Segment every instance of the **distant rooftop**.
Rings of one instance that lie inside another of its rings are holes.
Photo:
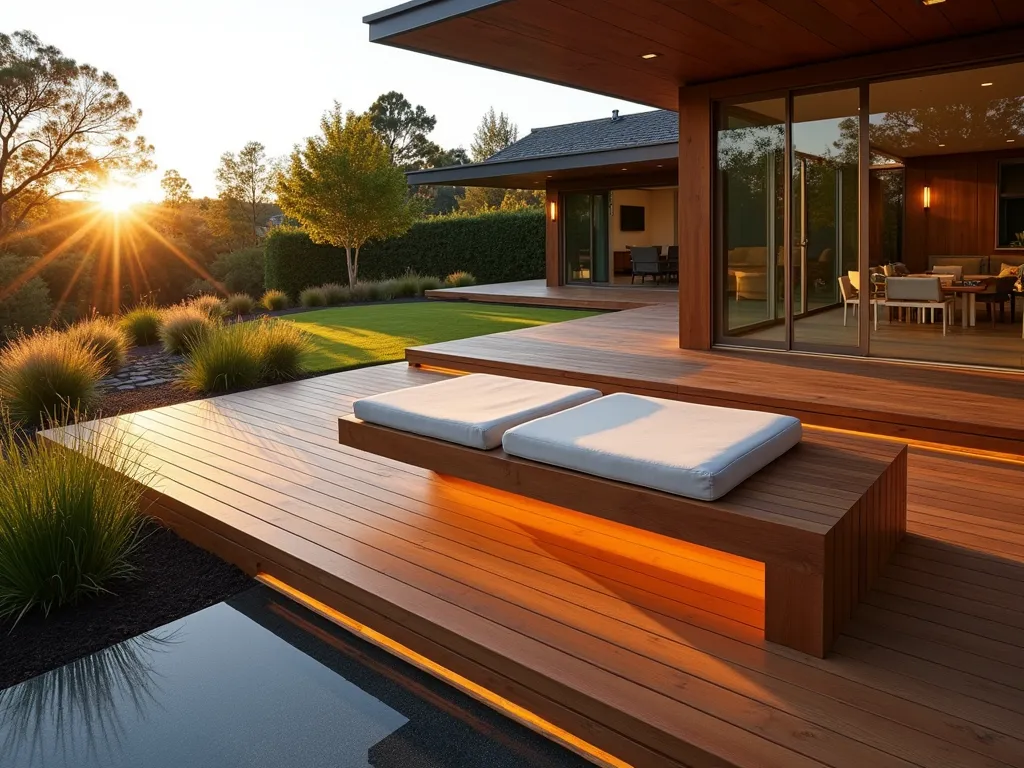
[[[674,143],[678,142],[678,114],[664,109],[633,114],[620,115],[594,120],[539,128],[535,129],[514,144],[486,159],[486,163],[511,161],[621,149],[643,146]]]

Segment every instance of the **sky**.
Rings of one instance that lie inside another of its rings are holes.
[[[271,2],[260,0],[181,0],[171,3],[130,0],[52,0],[46,3],[4,1],[1,32],[28,29],[69,56],[112,73],[135,106],[144,111],[140,131],[155,147],[156,173],[138,183],[139,192],[147,199],[160,199],[159,178],[166,169],[175,168],[191,182],[195,196],[216,195],[214,172],[222,152],[239,150],[247,141],[262,141],[271,156],[286,156],[296,143],[317,131],[320,117],[337,99],[345,109],[364,111],[378,95],[396,89],[437,117],[437,127],[430,138],[445,148],[469,145],[476,127],[489,106],[509,114],[524,136],[531,128],[609,116],[614,108],[629,113],[650,108],[369,42],[362,16],[398,4],[399,0],[294,0]]]

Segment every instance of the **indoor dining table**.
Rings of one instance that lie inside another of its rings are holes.
[[[961,324],[963,328],[976,326],[976,295],[989,291],[991,282],[996,279],[993,275],[964,275],[962,281],[947,282],[943,280],[942,287],[944,292],[960,296],[961,312]],[[914,277],[935,277],[942,274],[936,272],[929,274],[915,274]],[[972,283],[979,283],[976,285],[964,285],[963,282]]]

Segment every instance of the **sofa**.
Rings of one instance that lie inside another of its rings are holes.
[[[946,265],[954,265],[963,266],[963,275],[999,275],[1003,264],[1017,268],[1024,265],[1024,253],[1012,252],[989,255],[933,255],[928,258],[928,271],[936,271],[940,267]]]

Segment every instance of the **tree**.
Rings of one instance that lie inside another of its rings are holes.
[[[164,205],[170,208],[179,209],[192,201],[192,185],[174,169],[169,169],[164,174],[161,181],[161,187],[164,193]]]
[[[459,202],[459,210],[470,215],[474,215],[499,210],[505,197],[507,190],[503,188],[489,187],[466,187],[464,196]]]
[[[422,105],[412,106],[401,92],[392,91],[380,96],[370,107],[368,113],[373,127],[388,149],[392,162],[403,169],[410,170],[428,167],[430,158],[442,151],[426,137],[436,126],[436,117],[429,114]]]
[[[321,121],[321,135],[309,138],[291,154],[286,168],[279,176],[277,186],[278,201],[284,213],[300,222],[314,242],[345,248],[349,285],[357,284],[359,249],[370,239],[384,239],[404,233],[411,226],[412,214],[404,173],[392,163],[390,151],[374,129],[370,115],[343,114],[337,102],[333,109],[325,114]]]
[[[56,47],[44,45],[32,32],[22,31],[10,35],[0,34],[0,237],[21,226],[28,218],[60,196],[89,189],[115,173],[136,174],[153,169],[150,157],[153,149],[142,136],[135,135],[142,112],[133,109],[130,99],[120,90],[113,75],[64,56]]]
[[[483,162],[517,141],[518,137],[518,128],[504,112],[496,114],[492,106],[484,116],[474,135],[471,147],[472,158],[474,162]]]
[[[276,171],[274,163],[267,158],[264,144],[253,141],[247,143],[237,155],[228,151],[222,155],[216,175],[218,192],[223,201],[243,215],[249,225],[253,244],[258,244],[260,240],[260,212],[270,200],[270,196],[273,190]]]
[[[415,197],[422,201],[427,215],[446,215],[458,209],[466,191],[462,186],[432,185],[412,187],[412,192]],[[470,162],[469,157],[464,148],[459,147],[448,150],[439,149],[428,160],[426,168],[439,168],[466,164]]]

